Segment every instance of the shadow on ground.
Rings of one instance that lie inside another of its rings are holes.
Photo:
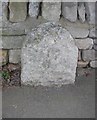
[[[91,70],[89,74],[81,75],[76,78],[76,81],[74,85],[70,85],[62,86],[61,88],[51,87],[53,88],[41,87],[43,86],[35,87],[35,88],[30,86],[14,87],[4,88],[2,98],[3,96],[3,118],[94,118],[95,116],[95,74],[94,70]]]

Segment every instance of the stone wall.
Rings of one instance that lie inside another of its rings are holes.
[[[81,3],[74,2],[66,3],[68,2],[57,3],[37,2],[32,2],[27,2],[2,2],[2,7],[0,7],[0,20],[2,20],[0,23],[0,64],[2,61],[3,65],[4,65],[8,63],[12,63],[17,64],[15,63],[20,63],[21,59],[20,54],[21,56],[21,48],[24,41],[27,33],[33,28],[42,23],[45,23],[49,21],[54,21],[59,23],[65,28],[69,31],[75,40],[75,43],[79,49],[78,66],[79,67],[86,67],[88,66],[93,68],[97,67],[97,56],[96,58],[97,50],[97,42],[96,27],[95,20],[96,16],[95,15],[96,7],[95,3],[91,2],[92,3],[86,2],[79,2]]]

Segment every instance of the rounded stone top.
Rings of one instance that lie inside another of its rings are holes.
[[[42,24],[31,30],[28,34],[26,38],[26,43],[25,41],[24,46],[27,45],[31,45],[31,43],[34,45],[39,43],[42,39],[48,37],[46,36],[53,37],[60,37],[60,41],[63,37],[65,37],[64,40],[65,38],[68,39],[68,42],[72,42],[70,43],[75,44],[73,39],[69,32],[64,28],[61,26],[62,25],[54,22],[49,22],[47,23]]]

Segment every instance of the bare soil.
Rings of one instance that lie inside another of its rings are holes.
[[[21,68],[19,64],[10,64],[6,65],[1,68],[0,69],[1,77],[2,85],[3,87],[12,86],[20,86],[21,84],[20,76],[21,72]]]

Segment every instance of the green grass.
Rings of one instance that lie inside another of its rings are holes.
[[[8,71],[1,71],[0,73],[0,77],[1,77],[6,80],[10,79],[10,75]]]

